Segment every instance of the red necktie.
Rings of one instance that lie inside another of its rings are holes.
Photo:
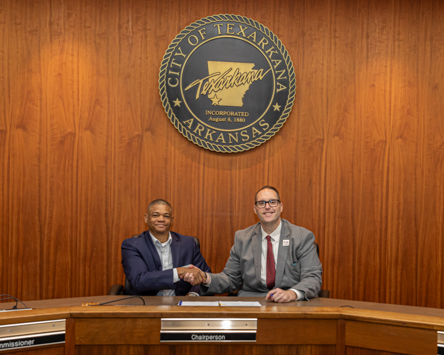
[[[275,276],[276,272],[275,267],[275,263],[273,251],[273,247],[271,242],[271,238],[272,237],[268,236],[266,237],[267,241],[267,255],[266,276],[266,280],[267,288],[269,289],[273,289],[275,285]]]

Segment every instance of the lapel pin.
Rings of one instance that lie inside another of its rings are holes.
[[[289,241],[290,240],[287,239],[283,240],[283,246],[289,246]]]

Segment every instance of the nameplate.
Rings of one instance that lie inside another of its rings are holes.
[[[256,342],[256,331],[247,332],[235,331],[230,332],[161,332],[161,342]]]
[[[16,349],[35,347],[49,345],[57,344],[61,344],[65,342],[65,332],[61,333],[56,333],[37,335],[29,336],[13,337],[5,339],[6,338],[0,339],[0,351],[9,350],[18,350]]]
[[[161,323],[160,342],[191,342],[195,343],[216,342],[256,342],[257,323],[257,319],[251,318],[211,318],[207,319],[203,318],[162,318]]]
[[[437,354],[440,355],[444,355],[444,332],[440,331],[437,332],[438,343],[437,346],[438,344]]]
[[[65,342],[66,320],[54,320],[52,321],[46,321],[25,323],[9,324],[0,326],[0,351],[13,350],[51,345],[57,344],[61,344]]]

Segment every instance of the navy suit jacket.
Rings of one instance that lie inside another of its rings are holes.
[[[122,263],[125,274],[132,287],[131,293],[135,295],[156,295],[159,290],[168,289],[175,289],[176,296],[183,296],[190,292],[195,292],[200,294],[200,289],[199,285],[193,286],[189,283],[182,280],[173,284],[173,269],[162,271],[161,260],[148,230],[135,238],[130,238],[123,241],[121,246],[122,258]],[[173,263],[173,268],[181,267],[191,264],[206,272],[210,272],[210,269],[206,263],[193,237],[183,235],[170,231],[172,238],[171,248]]]

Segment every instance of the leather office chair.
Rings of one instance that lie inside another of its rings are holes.
[[[330,296],[330,291],[328,290],[323,290],[321,289],[318,294],[318,297],[323,298],[329,298]],[[319,246],[315,241],[315,245],[318,256],[319,258]]]
[[[113,284],[109,290],[108,295],[131,295],[131,291],[132,287],[126,277],[125,278],[124,285],[118,284]],[[197,237],[193,237],[199,249],[200,251],[200,242],[198,238]],[[130,238],[135,238],[139,236],[141,234],[135,234]]]

